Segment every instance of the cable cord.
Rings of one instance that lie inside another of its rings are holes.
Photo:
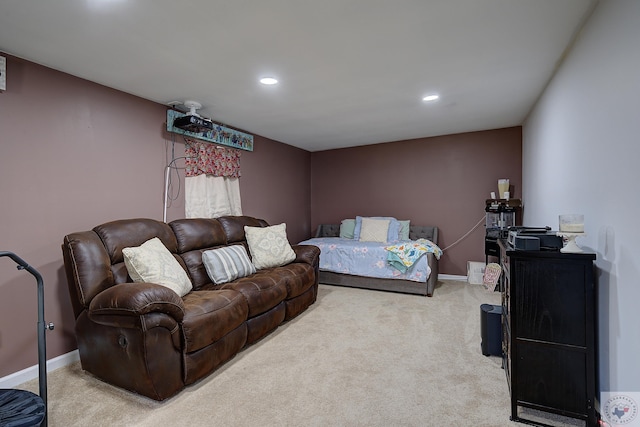
[[[167,163],[165,167],[164,186],[163,217],[163,221],[167,222],[167,210],[173,204],[171,203],[179,198],[181,191],[181,181],[179,173],[179,169],[186,169],[183,167],[179,167],[175,164],[177,160],[190,158],[187,156],[176,157],[175,152],[175,145],[176,143],[174,135],[172,135],[171,144],[171,161],[165,153],[165,160]],[[174,188],[173,180],[174,178],[173,174],[175,171],[176,181],[177,179],[177,192]],[[185,146],[189,146],[192,144],[191,140],[184,137]]]
[[[444,252],[451,248],[459,243],[467,237],[480,226],[485,219],[484,215],[477,223],[477,224],[473,226],[470,230],[457,240],[442,250]]]

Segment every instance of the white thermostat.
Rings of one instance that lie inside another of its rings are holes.
[[[6,89],[6,58],[0,56],[0,91],[5,91]]]

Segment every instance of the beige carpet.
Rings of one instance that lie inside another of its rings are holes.
[[[157,402],[108,385],[82,371],[79,362],[48,374],[49,426],[406,426],[515,426],[509,419],[509,396],[504,372],[499,358],[482,356],[480,345],[480,303],[500,304],[500,294],[486,291],[481,286],[455,281],[440,281],[433,298],[321,285],[317,302],[299,317],[285,324],[258,343],[246,349],[207,378],[187,388],[175,397],[164,402]],[[37,392],[37,379],[20,387]]]

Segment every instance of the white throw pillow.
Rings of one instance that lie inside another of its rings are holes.
[[[256,272],[256,268],[249,258],[245,248],[241,245],[231,245],[231,246],[205,251],[202,255],[202,260],[209,277],[215,284],[221,284],[229,282],[238,278],[247,276]]]
[[[388,220],[367,218],[362,218],[362,222],[359,241],[365,241],[386,243],[388,234],[389,225],[390,221]]]
[[[267,227],[255,227],[245,226],[244,229],[248,246],[251,254],[253,263],[257,269],[261,269],[285,265],[295,260],[296,255],[288,241],[286,233],[286,223]]]
[[[149,240],[137,247],[123,248],[124,262],[130,277],[136,282],[154,283],[171,289],[181,297],[191,291],[192,285],[185,271],[167,248],[163,244],[158,237]]]

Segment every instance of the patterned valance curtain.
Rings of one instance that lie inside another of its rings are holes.
[[[238,150],[216,146],[210,143],[188,140],[188,144],[185,150],[185,155],[186,177],[193,177],[201,174],[205,174],[217,177],[221,177],[240,178],[240,151]]]
[[[240,152],[237,150],[219,147],[209,143],[187,140],[188,144],[185,150],[185,164],[186,168],[185,177],[185,217],[190,218],[215,218],[226,215],[242,215],[239,181],[240,173]]]

